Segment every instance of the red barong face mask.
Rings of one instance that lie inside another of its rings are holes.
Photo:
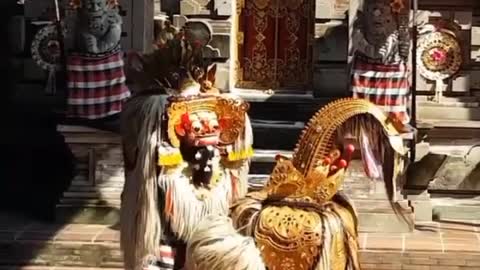
[[[215,112],[209,111],[197,111],[199,112],[186,113],[182,115],[181,121],[175,128],[176,133],[180,140],[190,146],[198,147],[211,146],[216,146],[220,141],[221,126],[219,122],[218,118]]]

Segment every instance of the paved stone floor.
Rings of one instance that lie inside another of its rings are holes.
[[[362,262],[363,269],[416,269],[423,270],[438,269],[480,269],[480,222],[467,222],[444,221],[441,222],[418,223],[414,232],[398,234],[390,233],[386,234],[376,233],[360,233],[360,239]],[[121,257],[118,250],[119,232],[117,228],[111,226],[79,224],[55,225],[36,222],[26,219],[14,219],[0,216],[0,247],[6,243],[14,244],[31,243],[41,243],[54,246],[63,245],[70,245],[75,251],[75,244],[84,249],[91,249],[96,246],[107,247],[115,253],[117,264],[102,266],[102,269],[121,269]],[[78,267],[31,266],[22,268],[0,267],[0,270],[26,269],[25,270],[97,269],[78,263]],[[442,260],[455,261],[454,265],[445,262],[442,264]],[[3,262],[0,254],[0,265],[10,265]],[[405,267],[406,264],[413,264],[415,267]],[[456,258],[463,258],[459,263]],[[395,262],[398,256],[402,259]],[[375,254],[381,254],[382,258]],[[438,265],[446,265],[444,268]]]
[[[123,268],[111,268],[83,267],[75,267],[55,266],[0,266],[0,270],[75,270],[79,269],[80,270],[123,270]]]
[[[450,221],[439,222],[421,223],[417,224],[415,232],[398,234],[392,233],[360,233],[360,238],[359,240],[362,250],[372,250],[413,251],[458,252],[480,252],[480,222],[474,222],[466,223]],[[9,220],[0,220],[0,241],[38,241],[61,242],[118,243],[119,239],[119,232],[118,228],[112,228],[112,226],[80,224],[56,225],[35,222],[21,221],[13,219]]]

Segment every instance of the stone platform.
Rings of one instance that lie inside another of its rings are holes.
[[[0,270],[21,269],[29,270],[90,269],[122,269],[121,253],[119,249],[119,232],[117,226],[77,224],[48,224],[35,221],[25,218],[14,218],[4,214],[0,219]],[[469,270],[480,269],[480,221],[465,223],[451,221],[437,222],[417,223],[413,232],[409,233],[361,233],[359,241],[361,248],[361,261],[363,270],[439,270]]]

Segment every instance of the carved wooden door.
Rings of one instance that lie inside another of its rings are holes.
[[[312,63],[311,59],[315,10],[314,9],[314,0],[237,0],[236,26],[237,30],[236,87],[255,89],[296,89],[303,90],[310,85],[312,74]]]

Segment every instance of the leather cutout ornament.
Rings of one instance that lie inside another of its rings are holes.
[[[443,89],[445,86],[444,80],[451,79],[460,69],[463,63],[462,50],[460,43],[454,31],[452,31],[445,27],[443,25],[448,23],[440,21],[439,25],[427,25],[423,27],[420,32],[422,34],[418,41],[417,60],[419,73],[422,77],[435,82],[435,101],[440,102]]]

